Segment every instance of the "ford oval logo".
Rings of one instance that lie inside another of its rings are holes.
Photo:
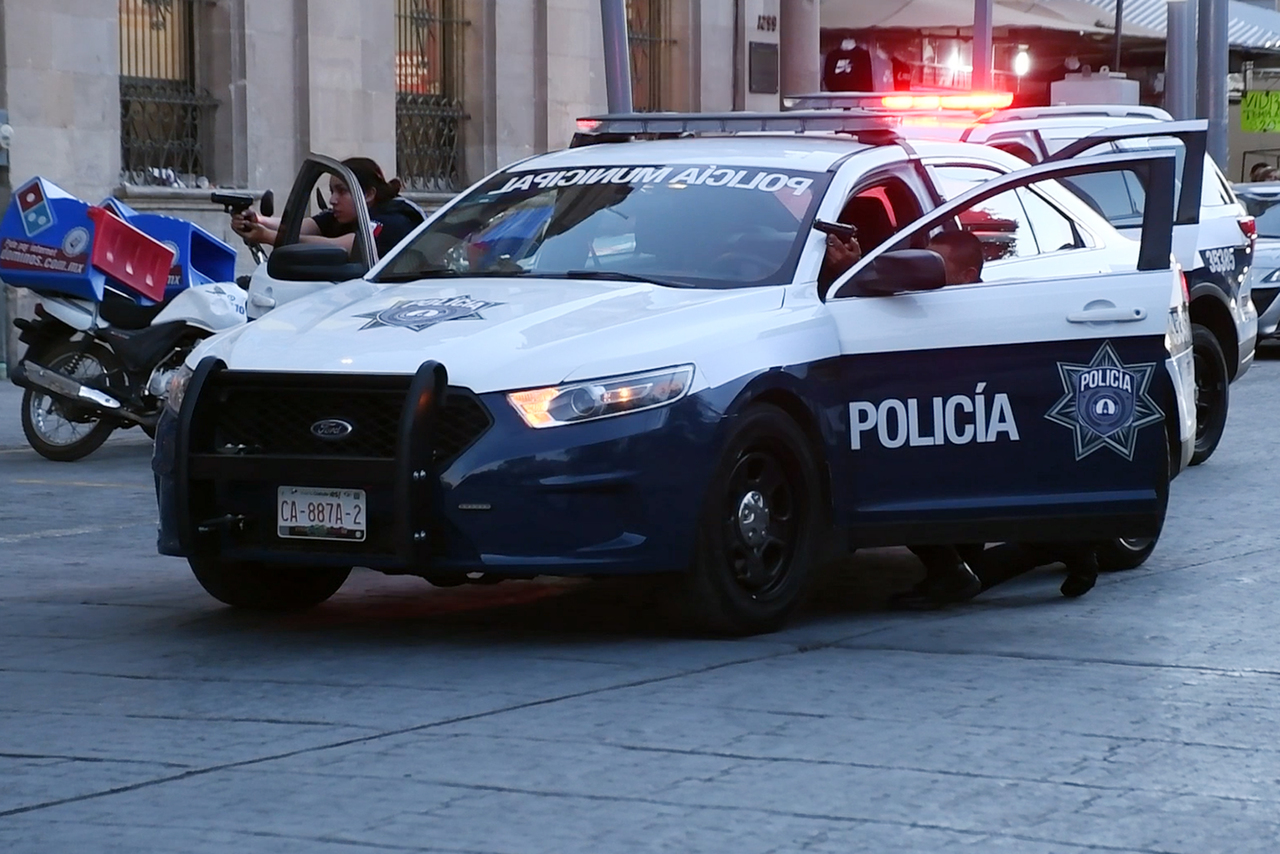
[[[354,430],[354,426],[349,422],[339,419],[323,419],[312,424],[310,430],[313,435],[323,440],[336,441],[346,439]]]

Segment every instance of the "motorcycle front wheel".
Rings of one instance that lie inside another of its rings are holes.
[[[31,447],[42,456],[53,461],[68,462],[83,458],[101,446],[116,426],[93,415],[89,409],[40,389],[27,388],[23,395],[21,415],[24,434]],[[36,363],[96,388],[108,389],[108,375],[120,369],[114,354],[100,344],[64,341],[50,346],[31,359]]]

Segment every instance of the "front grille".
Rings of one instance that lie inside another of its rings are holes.
[[[232,385],[214,390],[213,451],[255,454],[394,459],[400,419],[407,388],[290,388]],[[437,416],[433,458],[437,464],[447,464],[487,430],[492,420],[482,403],[466,389],[450,389]],[[338,419],[352,425],[351,433],[341,440],[320,439],[312,433],[312,425],[327,419]]]

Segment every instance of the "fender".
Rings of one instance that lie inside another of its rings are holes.
[[[14,321],[14,326],[20,330],[19,341],[29,346],[25,358],[37,358],[44,349],[58,341],[68,340],[79,331],[61,320],[37,309],[37,317],[33,319],[19,318]]]

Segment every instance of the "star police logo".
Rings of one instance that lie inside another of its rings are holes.
[[[1072,429],[1074,433],[1076,460],[1082,459],[1105,446],[1128,460],[1132,460],[1139,429],[1163,421],[1164,414],[1147,392],[1156,367],[1155,363],[1125,365],[1119,359],[1110,342],[1105,342],[1088,365],[1057,363],[1065,393],[1045,416],[1048,420]]]
[[[419,332],[439,323],[464,319],[482,319],[481,310],[503,304],[474,299],[469,296],[400,301],[389,307],[373,313],[355,315],[360,318],[366,318],[370,321],[359,329],[363,330],[387,326],[405,328]]]
[[[52,208],[45,196],[40,182],[37,178],[17,192],[17,202],[24,230],[28,237],[32,237],[44,231],[55,224],[55,220]]]

